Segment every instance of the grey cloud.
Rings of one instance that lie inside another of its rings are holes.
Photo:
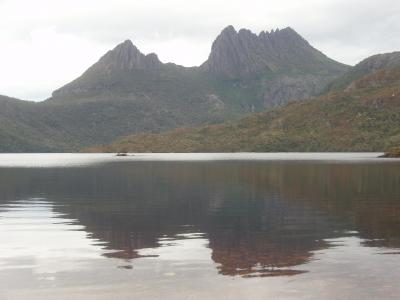
[[[271,1],[265,1],[265,10],[259,12],[251,18],[251,3],[257,3],[258,7],[263,7],[262,2],[258,1],[241,1],[243,16],[235,8],[227,9],[217,5],[211,6],[209,10],[190,8],[190,5],[182,8],[170,7],[167,11],[148,6],[136,10],[134,5],[124,9],[117,9],[87,16],[83,15],[72,20],[60,20],[56,27],[58,32],[80,35],[98,42],[110,44],[115,44],[127,38],[135,40],[157,40],[161,42],[175,38],[183,38],[194,42],[208,42],[210,46],[212,41],[222,28],[231,24],[237,27],[247,27],[255,31],[268,30],[273,28],[291,26],[317,47],[328,45],[338,48],[343,47],[344,53],[334,58],[349,63],[355,63],[365,57],[354,57],[353,53],[345,53],[346,49],[364,49],[358,53],[372,53],[400,49],[400,39],[395,38],[400,34],[400,5],[398,1],[390,0],[371,1],[351,0],[330,1],[305,1],[301,9],[291,9],[290,5],[286,7],[284,12],[280,11],[269,10]],[[322,49],[328,53],[339,53],[338,49]]]

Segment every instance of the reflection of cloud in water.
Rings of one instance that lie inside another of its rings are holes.
[[[0,249],[0,270],[14,269],[18,268],[27,269],[31,269],[36,274],[48,274],[66,271],[75,271],[78,269],[84,269],[85,265],[88,261],[102,259],[100,254],[105,253],[103,249],[104,242],[88,238],[88,233],[84,231],[84,226],[78,224],[77,220],[67,218],[62,214],[54,212],[54,205],[44,199],[32,199],[21,201],[13,201],[6,204],[0,205],[0,234],[2,241]]]
[[[203,233],[187,233],[183,234],[178,234],[173,237],[162,237],[158,239],[158,248],[139,249],[139,255],[147,257],[145,256],[155,257],[159,260],[164,260],[173,261],[177,263],[180,261],[203,262],[209,263],[211,254],[211,251],[208,247],[208,240]]]

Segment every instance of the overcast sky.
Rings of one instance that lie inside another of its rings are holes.
[[[400,50],[400,0],[394,0],[203,0],[31,0],[0,0],[0,94],[31,100],[43,100],[51,95],[52,91],[77,77],[107,51],[126,39],[131,39],[143,53],[155,52],[163,62],[172,62],[188,66],[198,65],[207,59],[212,42],[221,30],[228,25],[234,25],[237,29],[247,28],[257,32],[290,26],[309,41],[314,46],[332,58],[347,64],[354,64],[372,54]]]

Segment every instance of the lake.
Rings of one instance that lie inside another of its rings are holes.
[[[127,157],[117,157],[111,154],[0,154],[0,299],[200,299],[399,299],[400,290],[400,160],[378,159],[375,153],[244,154],[139,154]]]

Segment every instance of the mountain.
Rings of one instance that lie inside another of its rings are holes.
[[[52,97],[40,103],[33,103],[12,99],[5,104],[0,101],[0,133],[0,151],[76,151],[83,147],[109,143],[117,138],[134,133],[150,132],[157,133],[180,127],[189,127],[220,123],[229,120],[234,120],[248,113],[260,111],[285,104],[290,101],[301,100],[320,93],[328,83],[348,71],[349,67],[330,59],[314,48],[291,28],[256,34],[244,29],[237,31],[231,25],[221,32],[213,44],[209,59],[202,66],[189,68],[169,63],[162,63],[154,53],[146,55],[140,52],[128,39],[108,52],[78,78],[53,92]],[[3,110],[3,106],[8,106],[7,113]]]
[[[221,33],[213,43],[211,53],[208,59],[201,67],[203,69],[224,78],[240,78],[257,75],[261,76],[269,72],[276,72],[295,69],[311,73],[331,75],[336,73],[340,75],[347,67],[328,58],[322,53],[314,48],[303,38],[290,27],[280,30],[268,32],[262,32],[257,35],[246,29],[242,29],[237,32],[233,26],[228,26]]]
[[[282,105],[292,100],[304,99],[317,94],[334,78],[344,73],[349,67],[339,63],[327,57],[322,53],[314,48],[302,37],[290,27],[281,30],[277,29],[270,32],[262,32],[257,35],[246,29],[242,29],[237,32],[233,26],[227,26],[213,43],[211,53],[208,59],[200,68],[217,78],[225,81],[229,80],[243,86],[251,86],[255,91],[256,97],[259,102],[257,106],[261,109]]]
[[[205,126],[198,128],[177,129],[163,134],[140,134],[121,139],[110,145],[100,148],[89,149],[89,151],[122,152],[266,152],[293,151],[382,151],[388,148],[400,145],[400,68],[393,68],[389,68],[376,71],[354,81],[344,89],[302,102],[294,102],[284,107],[261,113],[254,114],[237,121],[219,125]]]
[[[118,78],[128,75],[134,75],[134,73],[152,73],[153,76],[156,76],[163,71],[164,64],[160,62],[156,54],[143,55],[130,40],[126,40],[107,53],[96,63],[92,66],[81,76],[75,80],[52,93],[53,99],[66,99],[78,100],[93,96],[103,92],[115,92],[112,90],[127,84],[126,80],[121,82],[122,78]],[[135,82],[130,82],[134,85],[129,87],[134,90],[135,86]]]
[[[317,50],[291,28],[261,33],[257,35],[246,29],[236,31],[233,26],[227,26],[214,42],[208,60],[197,68],[187,68],[170,63],[162,64],[155,53],[144,55],[128,40],[109,52],[77,79],[54,92],[52,100],[61,101],[68,99],[75,101],[90,101],[118,96],[131,100],[144,97],[155,101],[160,105],[167,101],[184,106],[196,93],[198,99],[194,102],[209,102],[218,99],[219,106],[224,106],[224,111],[216,119],[221,119],[227,114],[239,115],[245,112],[260,111],[266,108],[284,104],[291,100],[303,99],[319,93],[330,81],[348,70],[348,66],[333,61]],[[178,88],[181,94],[176,94]]]

